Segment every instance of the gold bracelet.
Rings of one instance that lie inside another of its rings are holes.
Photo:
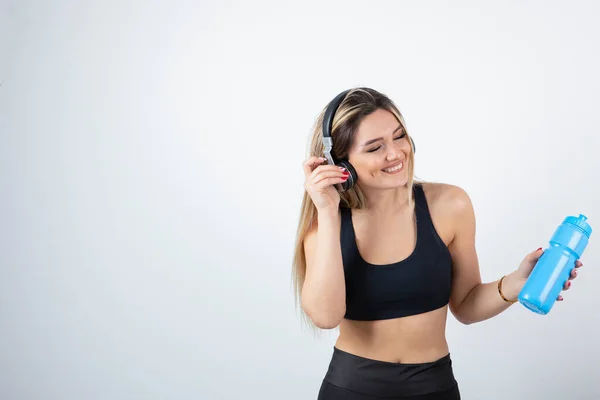
[[[503,279],[507,276],[505,275],[499,280],[498,285],[498,291],[500,295],[505,302],[511,303],[515,303],[519,300],[510,300],[508,299],[503,295],[501,287],[502,285]]]

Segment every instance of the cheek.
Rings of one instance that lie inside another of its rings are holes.
[[[364,179],[377,174],[380,170],[380,163],[375,160],[369,158],[375,158],[373,157],[356,157],[353,159],[349,159],[350,163],[352,164],[356,171],[358,175]]]

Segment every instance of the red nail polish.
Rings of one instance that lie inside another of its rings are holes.
[[[569,281],[568,280],[568,285],[566,286],[570,287],[571,286],[571,282]]]
[[[541,247],[536,250],[537,251],[542,250],[542,247]]]

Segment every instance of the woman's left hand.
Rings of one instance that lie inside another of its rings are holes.
[[[531,273],[540,257],[543,253],[543,249],[541,248],[527,255],[522,262],[516,271],[513,272],[514,277],[513,281],[517,287],[517,294],[521,290]],[[568,290],[571,286],[571,281],[577,277],[579,268],[583,265],[580,260],[576,260],[575,265],[567,281],[563,287],[563,291]],[[563,296],[559,295],[557,299],[559,301],[563,301]]]

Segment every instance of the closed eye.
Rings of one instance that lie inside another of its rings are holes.
[[[405,131],[404,133],[393,139],[396,140],[403,139],[406,135]],[[369,153],[374,152],[380,149],[383,146],[379,146],[373,149],[368,150]]]

